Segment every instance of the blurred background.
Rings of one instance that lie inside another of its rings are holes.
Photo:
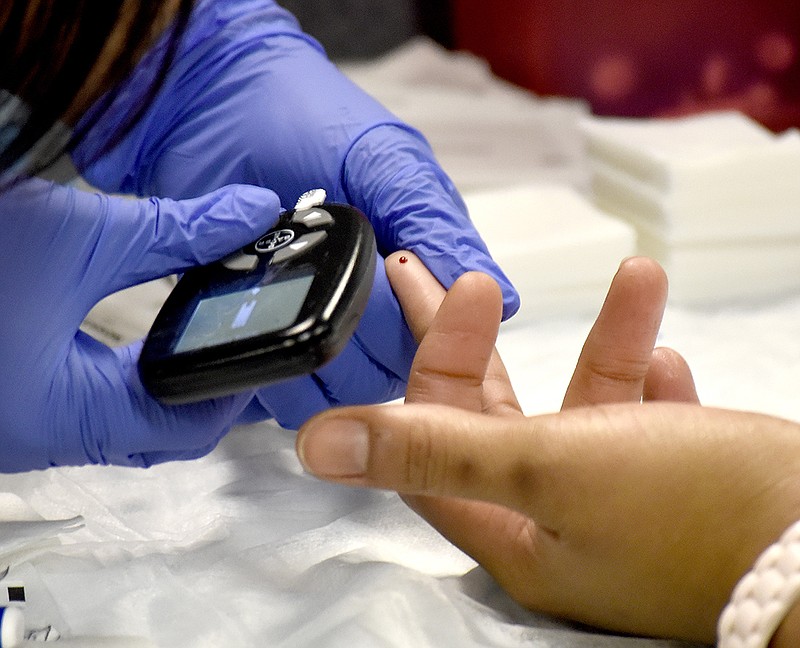
[[[792,0],[554,0],[289,0],[281,2],[296,14],[307,31],[319,38],[334,59],[365,59],[385,52],[421,33],[450,48],[469,50],[488,60],[497,75],[540,94],[585,98],[597,115],[646,116],[680,115],[709,110],[733,109],[746,113],[777,132],[800,124],[800,1]]]
[[[402,44],[413,37],[424,34],[447,46],[452,46],[452,18],[450,0],[278,0],[279,4],[290,10],[297,16],[305,30],[320,40],[332,58],[339,60],[362,60],[382,54]]]

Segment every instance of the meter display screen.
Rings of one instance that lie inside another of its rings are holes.
[[[278,331],[292,324],[298,315],[314,278],[312,273],[272,284],[259,286],[241,291],[202,299],[195,309],[185,329],[175,345],[174,352],[181,353],[211,347]]]
[[[313,204],[301,201],[296,209],[284,212],[274,227],[249,244],[218,261],[187,270],[163,304],[144,343],[137,365],[144,390],[165,405],[179,405],[238,393],[261,386],[312,374],[344,350],[352,337],[369,302],[378,256],[373,230],[363,213],[353,206],[324,202],[324,196],[312,196]]]

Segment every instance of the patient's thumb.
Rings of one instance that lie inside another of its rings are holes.
[[[525,417],[495,417],[441,405],[408,404],[402,405],[344,408],[324,413],[310,420],[299,432],[297,443],[298,455],[307,471],[323,479],[354,485],[387,489],[409,494],[458,497],[493,502],[515,507],[521,504],[508,494],[508,480],[497,478],[513,472],[520,462],[520,448],[527,436]]]

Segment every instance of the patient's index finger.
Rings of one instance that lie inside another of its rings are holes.
[[[407,322],[418,343],[422,340],[446,294],[446,290],[414,254],[406,251],[401,251],[392,254],[385,259],[386,274],[402,308]]]
[[[494,348],[502,310],[502,295],[495,281],[484,273],[469,272],[458,279],[447,293],[419,259],[409,252],[397,252],[386,259],[387,274],[414,336],[421,342],[412,367],[406,398],[407,402],[441,403],[476,411],[499,414],[520,413],[520,408],[501,360]]]
[[[407,402],[441,403],[474,411],[482,411],[484,407],[484,381],[493,353],[502,313],[502,295],[498,285],[487,275],[471,272],[462,276],[453,284],[421,343],[412,366],[406,397]]]

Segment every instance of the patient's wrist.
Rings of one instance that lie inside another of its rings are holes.
[[[797,642],[782,643],[797,637],[800,596],[800,520],[788,528],[778,541],[768,547],[757,559],[754,566],[738,583],[733,591],[731,599],[723,611],[718,623],[718,648],[764,648],[768,646],[796,646]]]

